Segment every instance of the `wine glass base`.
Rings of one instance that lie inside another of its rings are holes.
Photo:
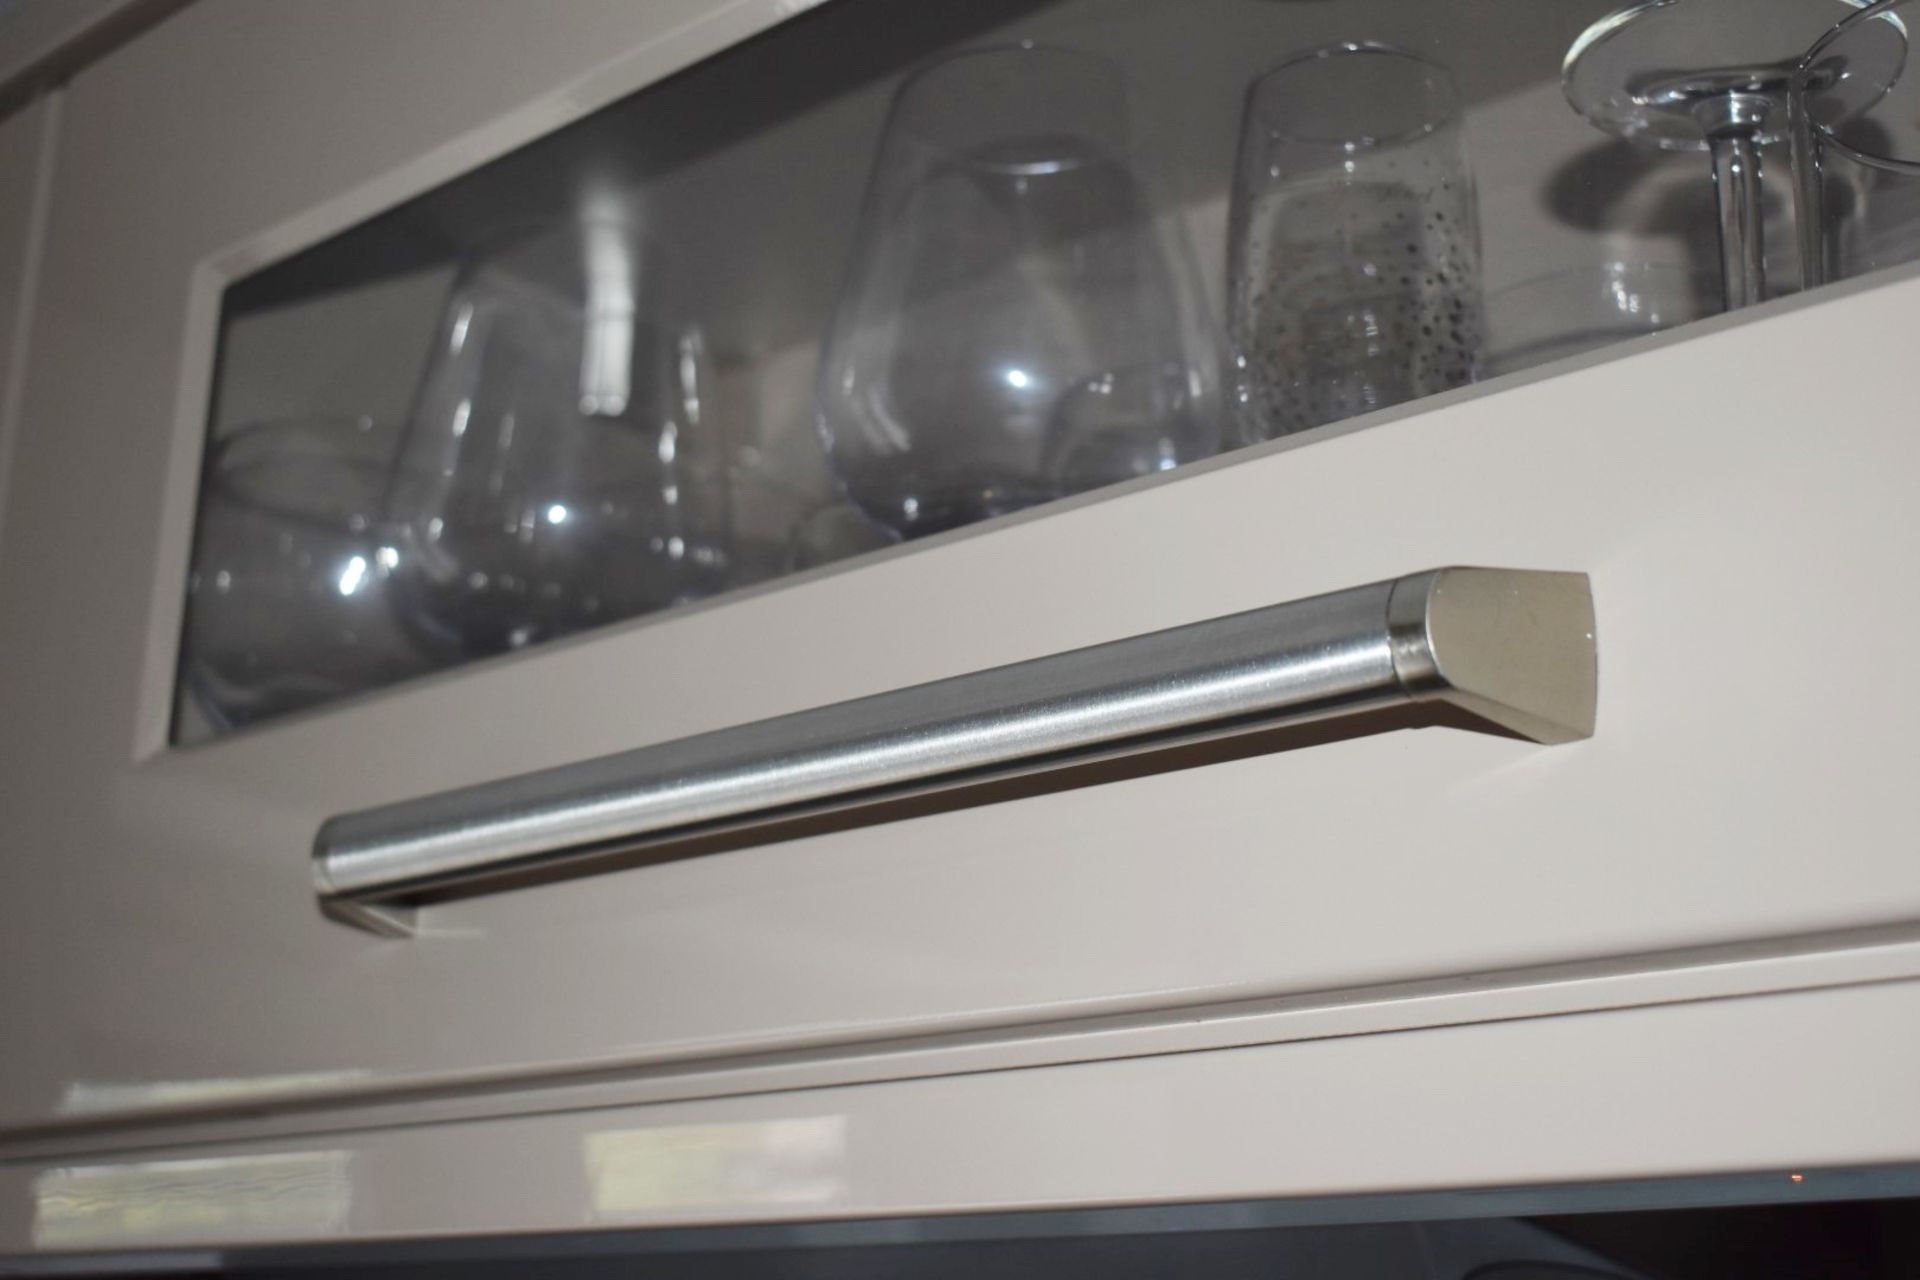
[[[1601,131],[1666,150],[1705,151],[1716,130],[1727,128],[1726,103],[1740,102],[1743,117],[1734,127],[1759,145],[1784,138],[1789,124],[1787,101],[1794,72],[1804,52],[1838,22],[1862,8],[1866,0],[1646,0],[1596,22],[1572,44],[1563,64],[1563,88],[1570,104]],[[1867,109],[1878,96],[1864,78],[1822,96],[1832,110],[1843,113]]]

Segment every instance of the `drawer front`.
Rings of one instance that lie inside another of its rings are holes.
[[[546,1235],[554,1254],[698,1249],[709,1267],[728,1239],[659,1228],[751,1224],[741,1247],[780,1251],[804,1269],[806,1245],[938,1241],[948,1232],[1042,1234],[1048,1210],[1085,1210],[1084,1227],[1147,1236],[1203,1221],[1242,1231],[1266,1222],[1391,1221],[1555,1212],[1554,1203],[1659,1208],[1913,1193],[1920,1121],[1907,1101],[1920,1054],[1914,1030],[1919,990],[1912,981],[1820,991],[1048,1068],[552,1114],[16,1161],[0,1167],[0,1255],[410,1240],[491,1261],[511,1234],[631,1231],[625,1237]],[[217,1260],[180,1253],[178,1263],[212,1270]],[[984,1224],[963,1215],[1011,1213],[1022,1218]]]
[[[560,25],[519,4],[341,8],[208,1],[81,76],[71,90],[0,570],[0,800],[7,812],[0,936],[8,1024],[36,1027],[0,1061],[0,1123],[34,1129],[120,1113],[538,1077],[1204,1004],[1911,921],[1920,907],[1920,872],[1898,838],[1917,674],[1904,658],[1916,442],[1902,359],[1920,280],[1841,290],[1361,420],[698,608],[529,652],[188,750],[165,745],[176,638],[220,284],[753,31],[792,5],[587,6]],[[316,911],[308,852],[318,827],[337,814],[1448,564],[1567,570],[1590,574],[1600,631],[1600,721],[1591,741],[1561,746],[1434,730],[1354,737],[429,907],[413,939],[375,939]],[[148,136],[126,125],[191,67],[225,69]],[[286,67],[241,55],[262,40],[298,42],[316,54]],[[517,53],[499,77],[455,75],[508,46]]]

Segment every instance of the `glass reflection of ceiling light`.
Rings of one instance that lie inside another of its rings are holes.
[[[452,352],[456,355],[462,350],[471,325],[474,307],[470,304],[462,307],[451,330],[449,345]]]
[[[626,226],[615,220],[592,220],[583,229],[583,265],[585,277],[585,333],[579,391],[580,411],[590,415],[617,416],[625,412],[631,397],[631,374],[635,332],[637,266]]]

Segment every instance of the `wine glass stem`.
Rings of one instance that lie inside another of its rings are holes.
[[[1825,218],[1821,151],[1808,111],[1804,84],[1796,81],[1790,99],[1789,135],[1792,151],[1794,197],[1793,210],[1800,257],[1803,289],[1810,289],[1827,282]]]
[[[1760,301],[1765,291],[1764,247],[1761,211],[1761,186],[1758,151],[1752,133],[1731,130],[1713,133],[1709,139],[1717,198],[1724,301],[1728,311]]]

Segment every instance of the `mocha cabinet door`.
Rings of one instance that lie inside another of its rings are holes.
[[[225,288],[485,164],[743,40],[760,50],[836,11],[758,0],[532,6],[509,0],[327,4],[201,0],[79,76],[68,91],[0,554],[0,958],[9,1049],[0,1059],[0,1127],[42,1142],[73,1125],[562,1081],[592,1072],[705,1072],[803,1047],[832,1074],[871,1044],[922,1035],[1017,1036],[1022,1028],[1570,962],[1905,925],[1920,911],[1920,872],[1903,838],[1918,673],[1906,654],[1920,450],[1906,378],[1917,279],[1862,281],[1279,441],[702,603],[422,678],[189,746],[174,742],[175,676]],[[1121,776],[424,907],[407,939],[346,928],[317,910],[309,852],[323,821],[368,808],[1448,565],[1559,570],[1591,577],[1601,688],[1592,739],[1555,746],[1443,727],[1371,733]],[[886,93],[867,92],[845,114],[856,157],[870,151]],[[769,147],[764,161],[802,192],[808,173],[862,171]]]

